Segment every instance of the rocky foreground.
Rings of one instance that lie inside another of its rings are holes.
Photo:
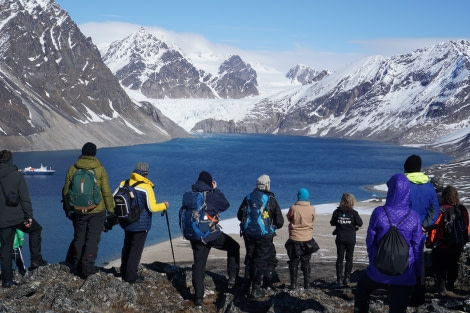
[[[205,281],[206,291],[202,309],[195,308],[193,304],[190,267],[158,262],[141,265],[141,274],[146,277],[143,283],[130,284],[123,282],[114,268],[106,269],[101,267],[99,272],[84,280],[69,273],[69,267],[63,264],[51,264],[26,273],[24,277],[15,273],[16,285],[9,289],[0,289],[0,312],[147,312],[352,312],[355,286],[358,279],[364,272],[365,265],[355,264],[351,287],[337,286],[335,282],[334,265],[330,262],[312,263],[312,281],[309,289],[300,288],[291,291],[287,288],[289,284],[288,268],[278,266],[277,271],[280,281],[274,284],[275,289],[267,288],[266,297],[256,300],[245,297],[240,282],[228,291],[225,273],[225,260],[209,260]],[[468,244],[460,263],[460,273],[455,292],[435,293],[433,277],[428,277],[426,281],[427,291],[425,304],[415,308],[409,308],[407,312],[470,312],[470,248]],[[386,292],[380,290],[375,293],[371,302],[371,312],[388,312]]]

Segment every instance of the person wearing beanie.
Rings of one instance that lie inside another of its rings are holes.
[[[9,288],[13,286],[12,260],[14,240],[17,229],[29,234],[29,245],[31,264],[30,269],[35,269],[48,263],[42,258],[41,245],[41,240],[42,226],[33,218],[33,210],[27,184],[23,175],[12,161],[13,153],[7,149],[0,152],[0,189],[3,189],[0,193],[0,241],[2,244],[0,250],[1,255],[2,283],[2,288]]]
[[[305,188],[300,188],[297,193],[297,201],[291,205],[286,216],[289,223],[288,227],[289,233],[289,237],[285,244],[286,251],[289,258],[288,264],[291,284],[289,289],[293,290],[297,288],[298,268],[299,262],[303,273],[304,282],[303,286],[305,289],[309,289],[311,271],[310,262],[313,251],[309,248],[313,243],[313,232],[315,216],[315,207],[310,203],[309,196],[309,191]]]
[[[406,160],[404,164],[404,172],[411,184],[410,199],[410,208],[418,213],[420,217],[423,229],[423,231],[429,231],[436,221],[440,211],[439,201],[435,190],[428,176],[421,172],[422,161],[420,156],[416,155],[411,155]]]
[[[276,229],[282,228],[284,221],[281,210],[273,192],[270,191],[270,179],[268,175],[262,174],[256,181],[256,188],[244,198],[237,213],[237,218],[241,221],[240,226],[245,245],[246,251],[245,262],[244,287],[247,293],[253,298],[259,298],[264,296],[264,290],[261,289],[264,277],[267,285],[272,285],[273,265],[276,253],[274,247],[273,239],[276,234]],[[251,285],[251,294],[249,291]]]
[[[201,171],[196,182],[192,186],[191,192],[206,193],[206,215],[217,225],[212,228],[209,236],[205,237],[204,241],[200,240],[190,240],[194,261],[192,268],[192,282],[195,292],[195,307],[201,307],[203,303],[204,291],[204,282],[207,258],[212,247],[213,248],[227,252],[227,260],[228,288],[235,286],[239,271],[240,255],[240,245],[230,236],[224,233],[218,225],[219,218],[219,214],[227,210],[230,205],[228,201],[209,172],[205,171]]]
[[[62,192],[65,199],[65,204],[67,212],[72,212],[71,216],[74,228],[74,237],[70,246],[70,253],[67,254],[67,259],[71,264],[71,272],[78,276],[85,278],[92,274],[96,273],[95,262],[97,258],[98,246],[101,238],[101,234],[104,229],[104,224],[107,212],[109,215],[109,220],[117,224],[117,219],[114,215],[114,199],[110,188],[107,171],[96,156],[96,145],[90,142],[86,142],[81,149],[81,154],[74,164],[70,166],[66,174],[64,186]],[[93,174],[96,178],[95,183],[98,187],[100,195],[96,195],[95,202],[96,207],[88,210],[76,210],[70,202],[72,198],[69,193],[73,186],[74,176],[85,171],[78,171],[78,169],[85,170]]]
[[[149,165],[145,162],[138,162],[128,180],[121,181],[114,193],[115,195],[121,186],[127,185],[134,186],[135,192],[135,200],[140,210],[140,214],[137,220],[130,224],[120,223],[125,232],[123,248],[122,247],[120,272],[123,281],[131,283],[141,282],[145,280],[144,276],[138,275],[138,269],[148,232],[151,228],[152,222],[152,213],[161,212],[167,213],[169,202],[164,202],[158,203],[154,191],[154,183],[148,178],[149,170]]]
[[[336,237],[335,242],[337,250],[336,268],[337,284],[340,285],[342,281],[344,286],[349,286],[350,282],[350,276],[352,271],[354,250],[356,242],[356,231],[364,224],[358,212],[354,209],[355,201],[354,195],[350,193],[343,193],[339,206],[333,213],[330,221],[330,225],[335,227],[333,233]],[[346,257],[346,263],[343,277],[343,261]]]

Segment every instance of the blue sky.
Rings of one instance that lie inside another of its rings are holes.
[[[470,0],[398,0],[390,1],[316,0],[268,1],[262,0],[240,1],[208,0],[173,0],[169,1],[145,0],[124,1],[120,0],[55,0],[67,12],[78,25],[92,25],[88,23],[120,22],[130,25],[152,26],[178,33],[189,33],[198,34],[214,44],[234,46],[247,51],[259,51],[277,53],[296,52],[303,55],[311,53],[312,58],[328,55],[331,59],[343,55],[352,59],[370,55],[380,54],[386,56],[409,52],[415,49],[452,39],[470,39],[470,26],[468,21],[470,9]],[[88,27],[88,31],[96,44],[95,37],[90,32],[96,31]]]

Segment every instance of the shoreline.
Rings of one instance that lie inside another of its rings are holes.
[[[171,246],[172,244],[175,261],[175,265],[182,267],[190,267],[193,263],[193,257],[190,242],[181,236],[163,242],[146,246],[142,254],[140,264],[150,264],[156,261],[173,265],[173,256]],[[314,224],[313,236],[320,246],[320,250],[316,253],[312,255],[312,261],[333,262],[336,260],[336,251],[335,238],[332,234],[334,227],[330,226],[331,214],[338,204],[321,204],[319,205],[314,205],[316,212]],[[365,243],[367,228],[370,216],[374,208],[385,203],[380,199],[376,200],[358,201],[354,207],[359,213],[363,221],[363,226],[356,232],[357,240],[354,255],[354,262],[368,264],[367,252]],[[284,226],[276,231],[274,242],[276,249],[280,267],[287,267],[288,258],[284,245],[288,238],[288,222],[285,216],[288,210],[288,209],[281,210],[285,219]],[[240,244],[240,264],[242,268],[245,254],[246,254],[244,242],[238,231],[239,223],[236,218],[231,218],[226,220],[221,220],[222,231],[229,235]],[[208,259],[207,266],[209,268],[212,261],[226,258],[226,252],[215,249],[211,249]],[[113,268],[120,267],[120,258],[105,263],[105,268]]]

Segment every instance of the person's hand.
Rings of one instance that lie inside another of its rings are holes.
[[[26,219],[24,223],[24,225],[26,228],[30,228],[32,224],[32,219],[30,218],[28,219]]]
[[[215,189],[217,188],[217,185],[216,181],[212,181],[212,188]]]
[[[166,207],[166,209],[168,209],[170,205],[168,201],[165,201],[164,203]]]

